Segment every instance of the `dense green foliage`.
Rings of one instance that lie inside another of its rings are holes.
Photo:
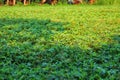
[[[14,80],[18,79],[23,80],[66,80],[99,80],[103,79],[108,80],[120,80],[120,11],[119,6],[91,6],[93,5],[87,6],[50,6],[44,5],[46,6],[16,6],[10,7],[6,6],[0,7],[0,80]]]
[[[96,0],[96,4],[105,5],[120,5],[120,0]]]

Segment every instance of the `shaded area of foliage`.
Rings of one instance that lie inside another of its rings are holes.
[[[46,48],[51,46],[53,43],[52,39],[51,41],[51,36],[52,36],[58,32],[60,32],[60,33],[64,31],[64,28],[62,27],[61,26],[66,23],[56,22],[52,22],[52,21],[48,19],[49,20],[44,20],[28,19],[9,19],[3,18],[5,19],[0,19],[0,28],[1,30],[0,34],[1,40],[0,38],[1,44],[2,45],[4,45],[0,47],[1,51],[3,50],[3,51],[12,53],[12,52],[29,53],[29,49],[30,50],[34,52],[41,50],[39,49],[43,50],[46,49]],[[14,47],[14,51],[13,49]],[[35,46],[32,46],[33,45]]]
[[[27,79],[40,80],[48,79],[52,80],[56,79],[60,80],[67,79],[77,79],[75,80],[82,79],[92,79],[90,80],[96,79],[100,80],[101,79],[120,79],[120,50],[120,34],[111,36],[111,39],[113,39],[113,43],[105,44],[106,45],[101,45],[101,47],[93,46],[91,48],[87,49],[82,49],[81,46],[73,45],[74,46],[59,43],[55,43],[53,39],[53,36],[58,33],[60,34],[66,31],[67,29],[69,32],[69,27],[64,27],[69,25],[71,23],[56,22],[52,21],[49,19],[44,20],[34,19],[17,19],[13,18],[13,19],[6,18],[2,18],[1,20],[0,18],[0,79]],[[59,35],[58,37],[55,38],[59,38]]]

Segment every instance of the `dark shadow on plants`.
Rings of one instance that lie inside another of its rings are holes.
[[[54,79],[62,80],[66,79],[67,80],[87,80],[92,79],[90,80],[105,79],[119,79],[120,71],[120,45],[119,40],[120,36],[116,35],[112,37],[115,42],[111,44],[107,44],[96,50],[95,46],[92,49],[86,50],[81,49],[80,46],[73,46],[73,47],[61,44],[57,44],[53,42],[52,41],[51,36],[52,36],[58,32],[61,33],[65,30],[64,25],[67,25],[67,23],[55,22],[50,21],[52,20],[46,20],[26,19],[0,19],[0,55],[1,53],[0,60],[0,79],[27,79],[27,80],[31,79],[40,80],[38,79],[44,80],[48,79],[49,80],[56,80]]]
[[[45,48],[50,47],[51,43],[52,45],[53,43],[51,39],[51,35],[52,36],[58,32],[60,32],[60,33],[64,31],[64,29],[63,25],[67,24],[66,23],[56,22],[52,22],[52,21],[48,19],[49,20],[45,20],[29,19],[11,19],[3,18],[5,19],[0,19],[0,45],[2,45],[0,49],[1,49],[1,52],[18,53],[33,53],[30,51],[36,52],[40,50],[44,50]]]
[[[113,35],[111,38],[113,39],[113,43],[108,44],[104,45],[102,45],[102,47],[96,50],[96,47],[94,50],[94,48],[90,50],[87,51],[88,55],[89,53],[91,57],[90,59],[92,63],[92,60],[94,64],[92,70],[89,69],[88,72],[89,75],[94,76],[93,78],[91,79],[99,79],[97,78],[102,79],[113,79],[118,80],[120,79],[119,75],[120,77],[120,56],[119,58],[120,54],[120,35]],[[99,75],[96,75],[96,77],[94,73],[96,73]]]
[[[113,38],[113,40],[117,41],[120,45],[120,35],[114,35]]]

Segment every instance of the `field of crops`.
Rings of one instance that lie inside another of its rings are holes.
[[[18,80],[16,79],[23,80],[102,80],[100,79],[109,80],[120,80],[120,10],[119,6],[112,6],[82,5],[66,5],[62,6],[60,5],[54,6],[50,6],[46,5],[44,6],[14,6],[10,7],[6,6],[0,6],[0,80]]]

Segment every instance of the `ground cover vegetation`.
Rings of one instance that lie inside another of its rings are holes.
[[[60,6],[62,5],[50,6],[46,5],[42,6],[18,6],[11,6],[13,7],[4,6],[0,7],[0,80],[12,80],[16,79],[25,80],[78,80],[102,80],[100,79],[109,80],[120,80],[120,11],[119,6],[108,6],[86,5],[68,5]]]

